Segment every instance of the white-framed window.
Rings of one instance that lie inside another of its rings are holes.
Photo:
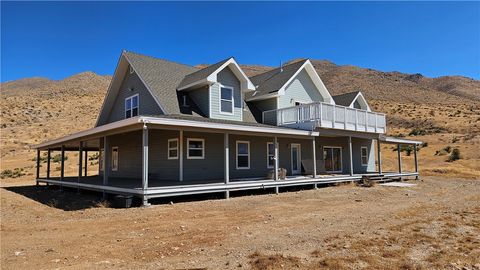
[[[205,149],[205,143],[204,139],[192,138],[188,138],[187,141],[187,145],[188,149],[187,154],[187,159],[204,159]]]
[[[275,164],[275,150],[274,143],[272,142],[268,142],[267,145],[267,168],[274,168]]]
[[[361,162],[363,166],[367,166],[368,164],[368,148],[366,147],[361,147]]]
[[[233,114],[234,112],[234,88],[229,86],[220,85],[220,113],[225,114]]]
[[[125,118],[130,118],[136,116],[138,116],[139,112],[139,95],[137,94],[126,98],[125,101]]]
[[[111,165],[111,170],[114,171],[118,171],[118,147],[112,147]]]
[[[168,159],[178,159],[179,154],[178,149],[179,149],[178,140],[179,139],[175,138],[173,139],[169,139],[168,142]]]
[[[250,167],[250,142],[248,141],[236,141],[236,169],[249,169]]]

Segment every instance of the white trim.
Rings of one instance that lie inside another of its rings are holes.
[[[322,147],[322,158],[325,163],[324,149],[327,148],[335,148],[340,149],[340,170],[334,171],[327,171],[325,167],[325,170],[326,172],[331,173],[342,173],[343,171],[343,151],[343,147],[341,146],[329,146],[327,145]],[[332,152],[332,160],[333,158],[333,150]],[[333,159],[332,161],[332,166],[333,164]]]
[[[139,109],[140,105],[139,93],[135,94],[125,98],[124,103],[124,115],[125,119],[134,117],[139,115],[140,114]],[[137,115],[133,115],[133,111],[134,107],[133,106],[133,102],[132,102],[134,97],[137,97],[137,107],[136,105],[137,111]],[[127,117],[127,112],[126,103],[128,99],[130,103],[130,117]]]
[[[223,115],[234,115],[235,113],[235,109],[234,104],[235,100],[234,96],[235,92],[235,88],[231,86],[224,85],[220,83],[219,84],[219,101],[218,99],[219,105],[219,113]],[[232,104],[231,109],[232,107],[231,113],[222,111],[222,101],[225,101],[230,102],[230,100]],[[231,100],[222,99],[222,88],[228,89],[231,90]]]
[[[250,169],[250,143],[249,141],[245,141],[237,140],[236,143],[236,168],[237,170]],[[246,167],[239,167],[238,164],[238,157],[240,156],[247,156],[248,158],[248,166]],[[241,144],[247,144],[247,155],[243,154],[239,154],[238,149],[239,142]]]
[[[356,100],[360,97],[361,97],[363,101],[365,106],[366,106],[366,109],[360,108],[361,110],[365,110],[370,112],[371,110],[369,106],[367,101],[361,92],[358,92],[358,93],[354,99],[352,101],[348,107],[353,108],[355,107],[353,106]]]
[[[113,146],[111,149],[111,163],[110,165],[111,171],[118,171],[119,163],[119,147],[117,146]],[[115,158],[114,151],[115,149],[116,151],[116,156]],[[117,166],[114,166],[115,165]]]
[[[274,142],[267,142],[267,149],[266,147],[267,153],[267,169],[273,169],[275,166],[275,147]],[[269,147],[270,143],[273,147],[273,156],[272,154],[273,158],[272,160],[273,164],[272,165],[268,164],[271,162],[269,162],[270,160]],[[278,143],[277,144],[278,146]]]
[[[170,160],[175,160],[179,159],[179,139],[177,138],[171,138],[173,139],[168,139],[167,144],[167,158]],[[170,156],[170,152],[171,150],[175,150],[176,152],[176,156]],[[175,140],[176,144],[176,147],[172,148],[170,146],[170,142],[174,142]]]
[[[205,157],[205,139],[199,138],[187,138],[187,159],[204,159]],[[190,156],[190,147],[189,142],[191,141],[201,141],[202,143],[202,147],[200,148],[193,148],[193,150],[202,150],[202,156]]]
[[[292,175],[296,175],[301,174],[301,144],[297,143],[291,143],[290,146],[290,161]],[[297,156],[297,169],[299,170],[295,171],[293,169],[293,165],[294,165],[292,157],[294,147],[298,149]]]
[[[408,144],[412,145],[415,144],[419,145],[423,143],[422,141],[419,141],[404,139],[394,137],[384,136],[380,136],[379,139],[381,142],[388,143],[394,143],[399,144],[397,143],[404,144]]]
[[[300,72],[304,69],[310,77],[312,81],[315,85],[317,90],[324,100],[323,102],[332,104],[334,105],[335,104],[333,99],[331,95],[311,63],[308,59],[289,79],[278,91],[279,95],[284,95],[285,93],[286,88],[297,76]]]
[[[270,133],[282,135],[286,135],[305,136],[310,137],[315,136],[319,136],[319,131],[314,131],[302,130],[290,128],[285,128],[261,126],[248,126],[232,124],[217,123],[193,121],[191,120],[184,120],[169,118],[139,116],[121,120],[72,134],[49,141],[32,146],[31,148],[34,149],[42,148],[55,145],[64,142],[81,138],[87,136],[133,125],[141,123],[145,123],[161,125],[166,125],[180,127],[185,127],[202,128],[243,132],[266,133]]]
[[[362,166],[368,166],[369,158],[368,149],[369,148],[365,146],[361,146],[361,152],[360,150],[361,156],[361,162]],[[365,149],[366,153],[366,154],[364,157],[363,153],[363,149]],[[363,159],[365,156],[366,160],[366,163],[363,163]]]
[[[193,86],[201,84],[218,82],[217,77],[218,73],[224,69],[228,66],[233,66],[232,71],[237,78],[241,82],[241,86],[242,90],[254,91],[255,87],[248,77],[243,71],[233,57],[227,60],[227,61],[214,71],[207,77],[177,89],[179,91],[187,89]]]

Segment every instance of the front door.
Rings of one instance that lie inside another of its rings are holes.
[[[291,165],[292,175],[300,174],[301,172],[301,148],[300,144],[291,144]]]
[[[341,156],[342,148],[340,147],[324,147],[323,149],[324,155],[324,159],[325,169],[327,172],[334,173],[341,173],[342,171],[342,154]]]

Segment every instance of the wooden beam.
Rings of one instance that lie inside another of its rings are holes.
[[[349,154],[349,168],[350,176],[353,176],[354,172],[353,167],[353,157],[352,142],[352,138],[350,135],[348,138]]]
[[[36,167],[36,179],[39,179],[40,175],[40,150],[37,149]],[[35,183],[38,185],[38,182]]]
[[[397,144],[397,148],[398,164],[398,169],[399,173],[402,173],[402,163],[401,148],[401,144]]]
[[[275,160],[274,161],[274,180],[277,181],[279,180],[278,169],[279,171],[279,154],[278,143],[278,139],[276,135],[274,138]],[[279,193],[279,189],[278,186],[275,186],[275,191],[277,195]]]
[[[229,184],[230,178],[229,168],[230,164],[229,159],[229,133],[225,133],[224,136],[224,176],[225,184]],[[226,192],[225,190],[225,195],[226,199],[228,199],[230,195],[228,189]]]
[[[415,168],[415,172],[418,173],[418,162],[417,154],[418,148],[417,150],[417,146],[415,143],[414,148],[414,156]],[[419,178],[418,174],[416,176],[416,180],[420,179]]]
[[[50,169],[51,165],[50,167],[51,163],[50,164],[51,156],[51,151],[49,148],[47,151],[47,179],[51,178],[50,177]]]
[[[142,184],[142,188],[145,192],[148,188],[148,167],[149,159],[148,155],[149,149],[148,150],[149,144],[148,139],[148,128],[146,124],[144,124],[142,131]],[[147,195],[143,195],[143,206],[149,206],[148,199]]]
[[[381,149],[381,145],[380,140],[377,139],[377,155],[378,169],[378,173],[381,174],[382,174],[382,166]]]
[[[183,134],[183,130],[179,130],[179,181],[183,181],[183,151],[184,153],[183,147],[184,143]]]
[[[85,152],[84,170],[84,176],[87,177],[88,175],[88,168],[87,170],[88,164],[88,150],[83,151]]]
[[[316,178],[317,176],[317,168],[316,151],[316,143],[315,136],[312,140],[312,147],[313,163],[313,178]]]

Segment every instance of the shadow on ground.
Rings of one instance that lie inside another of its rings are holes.
[[[107,196],[107,201],[102,200],[102,193],[93,191],[82,190],[79,192],[74,188],[63,187],[63,191],[57,186],[43,186],[30,185],[28,186],[20,186],[4,187],[4,189],[23,196],[48,206],[67,211],[73,211],[99,207],[114,207],[114,195]],[[150,199],[149,202],[153,205],[157,205],[173,203],[186,203],[196,201],[224,199],[224,193],[211,193],[207,194],[190,195]],[[237,191],[229,193],[231,198],[258,195],[272,194],[276,191],[270,187],[269,189]],[[280,189],[281,192],[294,192],[314,188],[312,187],[302,186],[304,187],[289,187]],[[141,205],[141,200],[134,197],[132,205],[133,207]]]
[[[83,190],[79,193],[74,189],[65,188],[62,192],[59,187],[49,186],[43,186],[29,185],[27,186],[21,186],[3,187],[3,189],[13,192],[48,206],[67,211],[72,211],[81,210],[89,208],[101,206],[102,194],[97,192],[92,192]]]

